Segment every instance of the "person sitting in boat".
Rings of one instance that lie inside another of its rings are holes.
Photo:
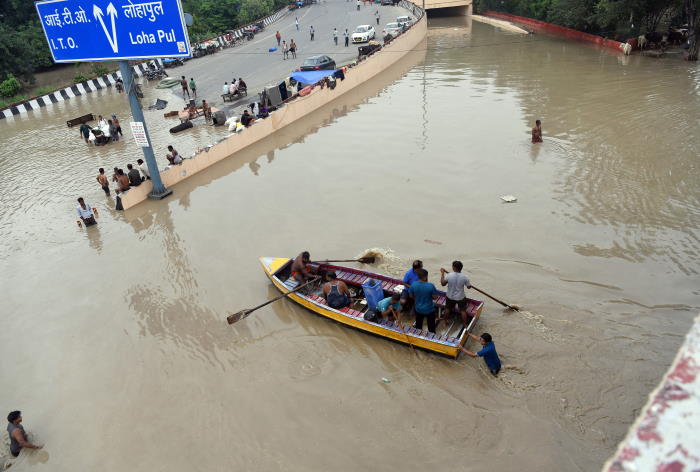
[[[305,283],[308,279],[312,278],[312,274],[310,269],[308,265],[310,261],[310,254],[308,251],[304,251],[295,258],[292,264],[291,269],[291,273],[292,277],[300,283]]]
[[[401,294],[397,293],[393,293],[391,297],[387,297],[378,302],[377,307],[377,312],[383,317],[385,317],[390,320],[400,320],[401,302],[400,303]]]
[[[415,260],[412,264],[412,268],[406,271],[402,280],[405,287],[401,295],[401,300],[402,308],[406,310],[410,309],[412,305],[411,303],[411,299],[409,296],[408,290],[411,285],[419,280],[418,271],[423,268],[423,264],[421,260]]]
[[[335,271],[329,271],[326,275],[327,282],[324,284],[322,289],[327,302],[330,307],[337,309],[346,307],[350,305],[352,301],[351,299],[351,295],[346,284],[342,281],[337,280],[337,276]]]

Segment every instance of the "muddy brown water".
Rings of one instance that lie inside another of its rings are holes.
[[[0,406],[6,411],[23,409],[26,428],[46,445],[42,452],[23,454],[11,470],[300,470],[597,470],[612,451],[673,356],[698,307],[700,258],[699,77],[697,65],[613,54],[543,36],[518,36],[460,18],[432,19],[425,48],[328,108],[175,187],[173,197],[117,214],[93,179],[97,167],[123,166],[141,154],[129,138],[104,148],[86,148],[64,121],[87,112],[117,113],[128,124],[126,104],[111,91],[89,95],[0,124],[0,252],[3,290]],[[381,271],[400,274],[416,256],[424,260],[433,280],[455,257],[462,260],[475,285],[526,308],[524,313],[507,312],[488,299],[478,330],[492,333],[506,368],[497,379],[490,376],[479,359],[449,360],[369,336],[318,317],[283,300],[230,327],[225,315],[276,296],[257,263],[258,255],[293,255],[306,247],[318,258],[347,258],[374,246],[387,252]],[[163,149],[171,141],[184,154],[221,136],[220,130],[201,126],[171,139],[159,112],[147,112],[154,142]],[[88,230],[76,228],[73,204],[79,194],[100,210],[99,226]],[[546,142],[534,147],[529,141],[529,126],[542,118]],[[504,194],[516,195],[517,203],[501,203]]]

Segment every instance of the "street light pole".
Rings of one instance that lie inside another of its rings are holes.
[[[129,100],[133,121],[142,123],[148,146],[142,148],[143,153],[148,167],[152,184],[152,191],[147,195],[151,199],[158,200],[172,194],[172,190],[167,188],[163,185],[152,147],[152,142],[148,133],[140,102],[138,98],[132,70],[127,60],[121,60],[119,64],[121,75],[124,82],[124,88]]]

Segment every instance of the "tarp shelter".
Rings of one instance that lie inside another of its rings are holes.
[[[291,78],[300,83],[308,85],[314,84],[326,77],[331,76],[337,71],[335,70],[315,70],[313,71],[297,71],[292,74]]]

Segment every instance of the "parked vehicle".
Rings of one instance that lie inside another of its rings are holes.
[[[164,58],[163,60],[162,58],[163,67],[167,68],[176,67],[184,64],[184,62],[179,58]]]
[[[391,36],[394,37],[398,36],[401,32],[402,28],[400,24],[396,22],[386,23],[385,29],[386,33]]]
[[[355,30],[352,35],[352,43],[360,43],[367,42],[375,38],[376,35],[374,27],[370,25],[359,25]]]
[[[301,71],[322,70],[331,70],[336,68],[336,64],[334,60],[330,57],[321,55],[322,56],[313,56],[305,59],[300,69]]]
[[[388,6],[390,6],[394,4],[393,0],[381,0],[381,5]]]
[[[415,20],[410,16],[400,16],[396,18],[396,22],[401,26],[405,26],[407,28],[414,24]]]

